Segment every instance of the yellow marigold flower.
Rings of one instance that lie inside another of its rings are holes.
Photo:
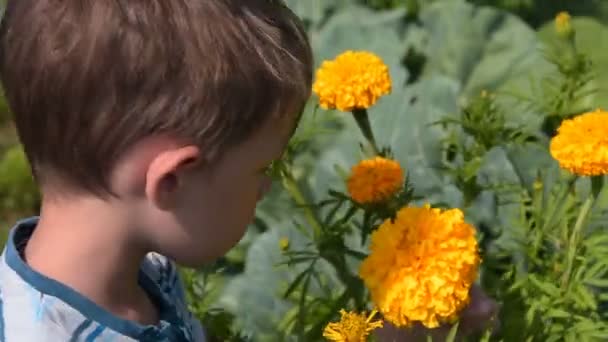
[[[558,34],[564,36],[568,36],[572,34],[571,17],[568,12],[561,12],[556,16],[555,21],[555,27]]]
[[[464,214],[458,209],[443,211],[427,207],[406,207],[401,209],[394,220],[386,220],[371,236],[370,255],[362,262],[359,273],[370,292],[373,301],[386,320],[400,327],[408,327],[414,322],[420,322],[428,328],[438,327],[442,322],[453,322],[459,313],[470,301],[469,290],[476,277],[480,260],[474,227],[464,222]]]
[[[364,342],[372,330],[382,327],[382,321],[371,321],[377,312],[376,310],[372,311],[370,315],[366,317],[365,313],[359,314],[352,312],[347,312],[344,310],[340,310],[341,320],[335,323],[329,323],[324,330],[323,335],[325,338],[331,341],[344,342]]]
[[[352,168],[351,174],[347,181],[347,187],[351,197],[356,202],[362,204],[367,204],[380,202],[388,198],[393,195],[402,188],[404,179],[404,173],[398,162],[393,160],[380,157],[375,157],[371,159],[363,160]]]
[[[550,146],[550,153],[559,163],[561,167],[575,174],[586,176],[594,176],[608,173],[608,112],[598,109],[598,110],[580,115],[568,120],[564,120],[558,129],[557,134],[551,141]]]
[[[366,109],[375,104],[380,97],[391,92],[391,81],[388,68],[378,56],[372,53],[364,51],[345,51],[334,60],[324,61],[316,73],[316,80],[313,86],[313,90],[319,97],[320,106],[325,109],[337,109],[343,111],[351,111],[355,109]]]

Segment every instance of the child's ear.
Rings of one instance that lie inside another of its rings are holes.
[[[183,186],[184,178],[183,172],[199,163],[201,159],[200,149],[193,145],[188,145],[167,150],[158,154],[150,163],[146,173],[146,177],[145,192],[148,199],[161,209],[168,210],[174,207],[177,201],[177,193],[180,187]]]

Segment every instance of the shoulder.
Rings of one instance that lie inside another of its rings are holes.
[[[135,342],[136,340],[114,332],[98,324],[93,324],[89,321],[83,321],[78,327],[79,329],[70,332],[66,330],[64,326],[60,326],[49,321],[41,322],[24,321],[17,324],[6,325],[3,332],[4,336],[0,336],[0,342],[75,342],[94,341],[111,340],[115,342]]]
[[[56,299],[49,296],[42,296],[41,300],[37,305],[37,310],[30,309],[36,303],[27,303],[20,301],[4,300],[0,308],[2,314],[0,324],[0,342],[64,342],[73,341],[77,342],[110,339],[116,342],[132,342],[136,340],[120,334],[83,316],[79,316]]]
[[[9,281],[0,284],[0,342],[61,342],[73,341],[77,342],[110,339],[116,342],[129,342],[134,340],[94,321],[55,296],[44,294],[27,285]]]
[[[20,341],[26,342],[41,341],[39,342],[69,340],[70,336],[64,328],[52,322],[40,319],[25,306],[23,302],[16,302],[5,296],[0,292],[0,342],[7,342]]]
[[[68,334],[60,327],[53,325],[42,324],[33,322],[21,322],[18,324],[4,325],[4,329],[0,335],[0,341],[5,342],[42,342],[65,341],[69,341],[71,338],[71,334]]]
[[[0,342],[11,342],[16,341],[20,342],[39,341],[41,342],[69,340],[71,334],[65,326],[61,326],[58,322],[49,319],[50,304],[49,299],[43,296],[32,287],[21,279],[17,273],[5,263],[7,251],[6,248],[0,257]]]

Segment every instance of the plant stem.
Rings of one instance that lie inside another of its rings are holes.
[[[591,192],[582,206],[569,239],[568,246],[568,251],[566,269],[562,279],[562,284],[566,285],[568,283],[570,275],[571,275],[580,235],[585,222],[592,207],[600,192],[603,185],[603,176],[591,177]]]
[[[542,225],[541,232],[545,232],[547,228],[550,229],[554,223],[555,218],[557,214],[561,211],[566,203],[566,199],[568,195],[572,190],[575,183],[578,178],[573,176],[572,178],[568,179],[566,184],[561,190],[557,197],[556,205],[551,206],[547,214],[548,220],[544,221]]]
[[[314,237],[314,241],[319,241],[322,234],[322,225],[313,211],[308,204],[304,195],[295,179],[289,169],[285,169],[282,177],[283,185],[293,199],[299,206],[303,208],[305,217],[307,221],[313,229]],[[362,308],[364,305],[363,290],[359,278],[350,274],[347,269],[345,260],[336,260],[335,258],[327,257],[322,257],[326,260],[336,269],[338,276],[347,288],[346,293],[353,297],[358,308]]]
[[[305,330],[306,306],[305,304],[309,286],[312,275],[316,262],[316,258],[308,268],[309,270],[305,277],[301,294],[299,300],[299,308],[297,320],[296,330],[298,333],[298,341],[304,341],[305,335]]]
[[[538,220],[537,222],[541,222],[539,229],[536,233],[532,247],[532,255],[536,258],[542,241],[546,238],[546,232],[552,228],[556,218],[566,205],[568,201],[567,200],[569,194],[572,190],[577,177],[572,177],[567,180],[566,184],[563,184],[560,190],[556,196],[556,200],[551,202],[551,203],[546,210],[546,215],[547,219]],[[545,206],[541,204],[541,206]]]
[[[356,109],[352,111],[353,115],[357,124],[368,143],[368,147],[371,151],[365,151],[373,155],[379,155],[380,153],[374,136],[366,109]]]
[[[291,173],[287,171],[282,178],[284,186],[295,202],[303,209],[305,218],[309,224],[313,229],[314,240],[317,241],[321,235],[322,231],[322,227],[317,218],[315,214],[311,209],[304,196],[299,186],[294,178]]]
[[[566,270],[563,276],[562,282],[564,285],[567,284],[573,266],[575,254],[577,249],[578,237],[583,226],[585,219],[593,204],[594,200],[593,196],[590,195],[586,200],[583,205],[580,211],[578,216],[573,230],[569,240],[568,245],[567,265]]]

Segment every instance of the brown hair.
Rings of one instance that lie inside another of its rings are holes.
[[[110,193],[108,175],[123,151],[150,134],[168,133],[192,140],[212,153],[212,158],[218,158],[226,148],[245,139],[263,122],[273,116],[300,110],[310,95],[313,63],[309,42],[298,18],[278,0],[13,0],[8,3],[0,30],[0,74],[20,138],[36,178],[42,183],[52,174],[76,189],[87,190],[101,195]]]

